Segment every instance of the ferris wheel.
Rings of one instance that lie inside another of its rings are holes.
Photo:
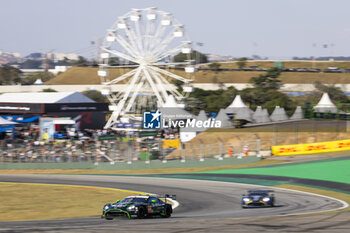
[[[183,99],[183,94],[177,91],[176,87],[170,83],[172,79],[178,80],[185,83],[184,93],[193,91],[189,83],[193,80],[188,76],[195,71],[190,55],[192,52],[192,43],[188,38],[185,31],[184,26],[169,13],[153,8],[147,8],[145,9],[133,9],[126,14],[118,18],[111,28],[107,30],[107,34],[101,47],[100,62],[98,73],[102,84],[106,85],[107,90],[113,90],[112,85],[117,84],[126,84],[122,89],[115,92],[111,91],[107,91],[107,96],[113,108],[113,112],[106,125],[105,128],[111,128],[118,122],[120,117],[132,113],[133,106],[142,101],[137,101],[138,97],[144,94],[148,94],[155,97],[157,106],[162,108],[171,95],[177,100]],[[180,64],[188,74],[186,78],[180,76],[164,68],[179,66]],[[177,63],[172,61],[173,56],[181,52],[187,55],[187,60]],[[117,77],[113,76],[111,72],[113,68],[118,68],[126,70],[127,72]],[[118,65],[111,65],[112,57],[115,61],[116,56],[118,60]]]

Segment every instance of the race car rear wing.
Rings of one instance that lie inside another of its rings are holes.
[[[248,190],[248,193],[264,193],[275,192],[273,190]]]
[[[165,194],[165,195],[161,197],[164,198],[165,198],[165,202],[167,202],[167,197],[169,199],[176,200],[176,195],[172,194],[173,195]]]

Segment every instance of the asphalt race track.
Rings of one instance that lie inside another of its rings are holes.
[[[349,221],[345,222],[348,215],[332,214],[330,218],[323,214],[298,216],[282,216],[304,213],[323,211],[341,208],[344,204],[333,199],[291,191],[275,189],[276,208],[242,209],[240,205],[241,195],[249,189],[256,189],[256,186],[240,184],[199,180],[173,179],[160,178],[121,176],[66,175],[10,175],[0,174],[0,182],[18,182],[64,184],[106,187],[161,194],[176,194],[180,206],[175,209],[171,219],[154,218],[138,220],[116,219],[112,221],[103,220],[99,216],[87,218],[18,222],[0,222],[0,232],[104,232],[112,230],[119,232],[237,232],[248,232],[261,230],[270,231],[293,231],[300,229],[305,230],[308,225],[301,225],[297,222],[303,222],[306,218],[314,218],[310,222],[317,225],[327,223],[326,231],[343,232],[349,228]],[[336,221],[340,221],[345,218],[343,225],[333,224]],[[280,224],[275,223],[276,219],[281,219]],[[327,224],[333,217],[332,224]],[[272,227],[276,224],[281,228]],[[315,229],[322,230],[323,228],[316,227]],[[283,217],[270,217],[279,215]],[[316,220],[321,218],[325,220]]]

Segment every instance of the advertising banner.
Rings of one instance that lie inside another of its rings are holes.
[[[162,148],[180,148],[181,144],[179,139],[171,139],[167,140],[163,140]]]
[[[13,113],[43,113],[43,104],[22,103],[0,103],[0,112]]]
[[[347,150],[350,150],[350,139],[347,140],[333,141],[315,143],[305,144],[284,145],[280,146],[272,146],[272,154],[276,156],[291,155],[306,154],[310,154],[328,152]]]

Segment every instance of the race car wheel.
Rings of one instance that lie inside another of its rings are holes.
[[[145,218],[146,212],[145,208],[141,207],[140,207],[137,214],[137,218],[141,219]]]
[[[163,216],[165,218],[169,218],[171,216],[171,212],[172,212],[170,207],[166,207],[165,212]]]

